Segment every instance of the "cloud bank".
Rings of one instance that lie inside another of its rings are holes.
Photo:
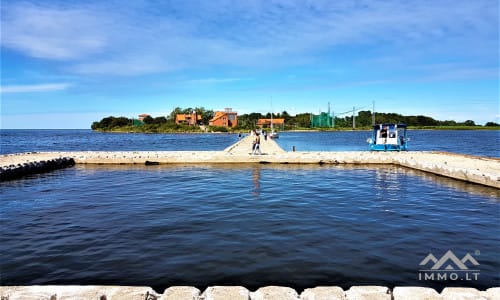
[[[132,1],[125,6],[120,2],[52,2],[48,4],[17,2],[4,3],[2,9],[2,46],[34,58],[64,62],[68,71],[78,74],[117,75],[136,75],[219,66],[250,67],[267,67],[306,64],[327,56],[334,60],[338,50],[348,51],[352,45],[363,46],[379,55],[400,55],[408,59],[420,55],[416,49],[438,56],[447,55],[452,47],[498,36],[498,26],[492,28],[491,23],[498,23],[498,3],[494,1],[377,1],[373,0],[355,1],[214,1],[173,1],[166,4],[144,1]],[[491,46],[484,49],[456,49],[456,55],[478,57],[491,54],[497,48],[494,37]],[[385,45],[390,45],[393,50],[387,51]]]

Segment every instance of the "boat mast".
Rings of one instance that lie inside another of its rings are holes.
[[[355,108],[353,105],[352,118],[352,127],[354,130],[356,125],[355,120]]]
[[[272,100],[271,103],[271,125],[270,123],[271,128],[271,132],[274,132],[273,119],[273,113]]]
[[[372,106],[373,104],[372,111],[372,126],[376,125],[375,124],[375,101],[372,101]]]

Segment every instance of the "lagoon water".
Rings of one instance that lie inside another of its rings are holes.
[[[44,151],[129,151],[152,150],[158,151],[191,150],[222,150],[238,140],[237,134],[140,134],[118,133],[102,133],[89,130],[0,130],[0,154],[21,152]],[[472,130],[468,131],[450,130],[410,130],[408,134],[410,151],[445,151],[483,156],[500,157],[500,131],[490,130]],[[371,132],[365,131],[339,131],[337,132],[282,132],[277,142],[284,150],[291,151],[293,145],[297,151],[362,151],[368,149],[367,138],[371,137]]]
[[[338,285],[344,287],[369,284],[430,286],[439,289],[446,286],[469,286],[483,289],[500,284],[500,191],[398,167],[230,165],[196,166],[80,166],[12,181],[2,182],[0,186],[1,285],[56,284],[112,284],[153,286],[159,292],[171,285],[194,285],[201,288],[211,285],[242,285],[252,289],[271,284],[289,286],[298,289],[323,285]],[[60,150],[222,150],[237,140],[237,136],[229,134],[182,135],[109,134],[88,131],[56,130],[28,131],[2,130],[1,153]],[[498,132],[411,131],[412,150],[437,150],[498,157]],[[430,252],[439,259],[449,249],[461,259],[469,252],[479,263],[480,274],[477,280],[438,281],[419,280],[420,263]],[[286,149],[294,145],[300,150],[365,150],[368,132],[313,133],[282,133],[279,143]]]

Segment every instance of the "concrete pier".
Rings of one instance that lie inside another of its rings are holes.
[[[32,169],[34,174],[44,170],[43,166],[46,162],[63,160],[81,164],[144,164],[148,165],[161,164],[212,164],[225,163],[298,164],[351,164],[362,165],[383,164],[398,165],[456,179],[492,187],[500,188],[500,159],[442,152],[380,152],[358,151],[332,152],[287,152],[280,148],[275,141],[269,139],[265,141],[261,138],[261,147],[262,155],[251,155],[251,145],[252,137],[248,136],[222,151],[91,151],[24,153],[4,155],[0,156],[0,180],[6,180],[19,177],[19,174],[25,175],[30,173],[30,168],[26,168],[27,165],[37,164],[42,167]],[[23,169],[23,172],[17,172],[18,169]]]
[[[341,288],[333,286],[325,287],[318,287],[306,289],[300,293],[289,287],[273,286],[262,287],[254,292],[240,286],[219,286],[209,287],[202,293],[198,288],[187,286],[177,286],[169,287],[161,294],[148,287],[112,286],[54,286],[6,286],[0,287],[1,300],[36,300],[40,299],[53,300],[71,300],[75,299],[86,300],[173,300],[309,300],[378,300],[454,300],[458,299],[465,300],[500,300],[500,288],[496,287],[482,291],[472,288],[445,288],[440,294],[433,289],[422,287],[396,287],[392,290],[382,286],[354,286],[345,291]]]

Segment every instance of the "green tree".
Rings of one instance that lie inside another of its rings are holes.
[[[197,114],[198,115],[202,117],[202,120],[203,124],[208,125],[210,120],[212,119],[214,115],[214,111],[212,110],[208,110],[203,107],[196,107],[194,110]]]
[[[283,111],[281,114],[281,118],[285,118],[284,119],[286,125],[292,118],[287,111]]]
[[[439,125],[444,126],[456,126],[457,124],[457,122],[453,120],[447,120],[443,121],[439,121]]]
[[[252,123],[250,119],[248,114],[238,115],[238,129],[252,129]]]
[[[176,116],[178,114],[182,114],[183,112],[183,110],[179,107],[175,107],[177,108],[173,108],[175,109],[170,113],[169,118],[171,120],[174,122],[175,122]]]
[[[105,128],[110,128],[113,121],[115,117],[111,116],[103,118],[99,123],[100,123],[100,128],[104,129]]]
[[[150,124],[154,124],[154,119],[150,116],[146,116],[143,120],[144,123],[149,125]]]
[[[358,114],[357,118],[356,116],[356,125],[361,127],[362,126],[370,126],[372,123],[372,112],[370,111],[360,111]]]
[[[295,117],[295,123],[294,125],[299,127],[310,128],[311,118],[311,114],[309,113],[304,113],[300,114],[297,114]]]
[[[154,124],[160,125],[162,124],[166,124],[167,122],[167,118],[163,116],[159,117],[155,117],[152,122]]]

